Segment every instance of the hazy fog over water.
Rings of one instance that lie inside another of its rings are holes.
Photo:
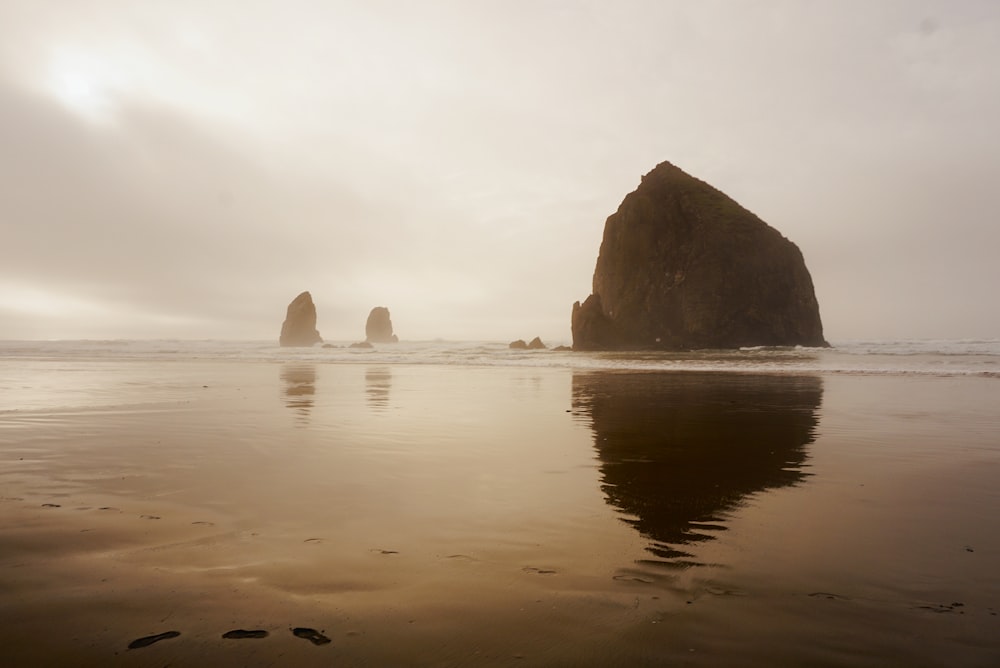
[[[0,16],[0,338],[277,338],[286,304],[302,290],[311,290],[325,339],[361,339],[370,307],[388,305],[399,338],[568,340],[570,305],[588,295],[605,219],[656,163],[667,160],[727,193],[799,245],[811,270],[828,339],[898,337],[998,337],[999,235],[995,202],[1000,166],[1000,5],[992,1],[760,2],[152,2],[4,0]]]

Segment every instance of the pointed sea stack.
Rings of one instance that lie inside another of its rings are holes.
[[[310,293],[306,291],[298,295],[288,306],[285,320],[282,326],[279,342],[281,346],[310,346],[323,341],[316,327],[316,311]]]
[[[593,295],[574,305],[571,320],[574,350],[739,348],[745,346],[826,346],[812,281],[798,246],[720,191],[665,161],[643,177],[638,189],[627,195],[616,212],[607,219],[593,279]]]
[[[379,306],[372,309],[368,317],[365,330],[367,342],[382,343],[394,343],[398,342],[398,337],[394,334],[389,311],[386,307]]]

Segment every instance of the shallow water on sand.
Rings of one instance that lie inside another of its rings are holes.
[[[13,665],[779,665],[997,665],[1000,655],[1000,404],[997,381],[991,378],[584,371],[571,369],[291,363],[105,361],[101,363],[28,361],[8,370],[22,391],[0,420],[0,646]],[[128,643],[171,631],[181,633],[132,650]],[[221,636],[237,629],[269,631],[256,635]],[[299,628],[332,640],[314,645]]]

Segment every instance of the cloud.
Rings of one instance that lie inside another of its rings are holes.
[[[996,335],[1000,317],[984,307],[1000,277],[992,254],[1000,239],[989,215],[1000,168],[1000,82],[996,62],[1000,14],[992,3],[661,3],[318,3],[77,3],[67,6],[11,1],[0,8],[0,215],[4,241],[0,255],[0,336],[116,336],[274,337],[289,299],[311,289],[320,311],[319,329],[329,338],[357,339],[371,306],[387,305],[403,337],[568,339],[570,304],[587,296],[605,219],[654,164],[667,159],[736,198],[799,245],[814,276],[828,337]],[[102,315],[88,318],[67,305],[62,318],[21,308],[28,293],[49,304],[88,304]]]

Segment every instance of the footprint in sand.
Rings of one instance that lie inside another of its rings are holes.
[[[222,636],[223,639],[259,639],[268,637],[269,633],[265,630],[251,630],[237,629],[226,632]]]
[[[824,598],[830,600],[835,600],[846,601],[850,600],[848,597],[832,593],[826,592],[815,592],[808,594],[809,597],[816,598]]]
[[[292,629],[292,633],[297,637],[307,639],[315,645],[321,645],[331,643],[331,639],[314,629],[306,627],[296,627]]]
[[[174,638],[182,635],[177,631],[170,631],[139,638],[128,644],[128,649],[134,649],[143,648],[162,640]]]
[[[950,613],[958,611],[958,613],[964,615],[964,611],[957,610],[964,607],[964,603],[959,602],[955,602],[949,605],[945,604],[915,606],[918,609],[928,610],[935,613]]]
[[[620,574],[615,576],[611,579],[619,581],[635,582],[645,584],[654,584],[654,580],[638,576],[630,575],[624,575]]]

